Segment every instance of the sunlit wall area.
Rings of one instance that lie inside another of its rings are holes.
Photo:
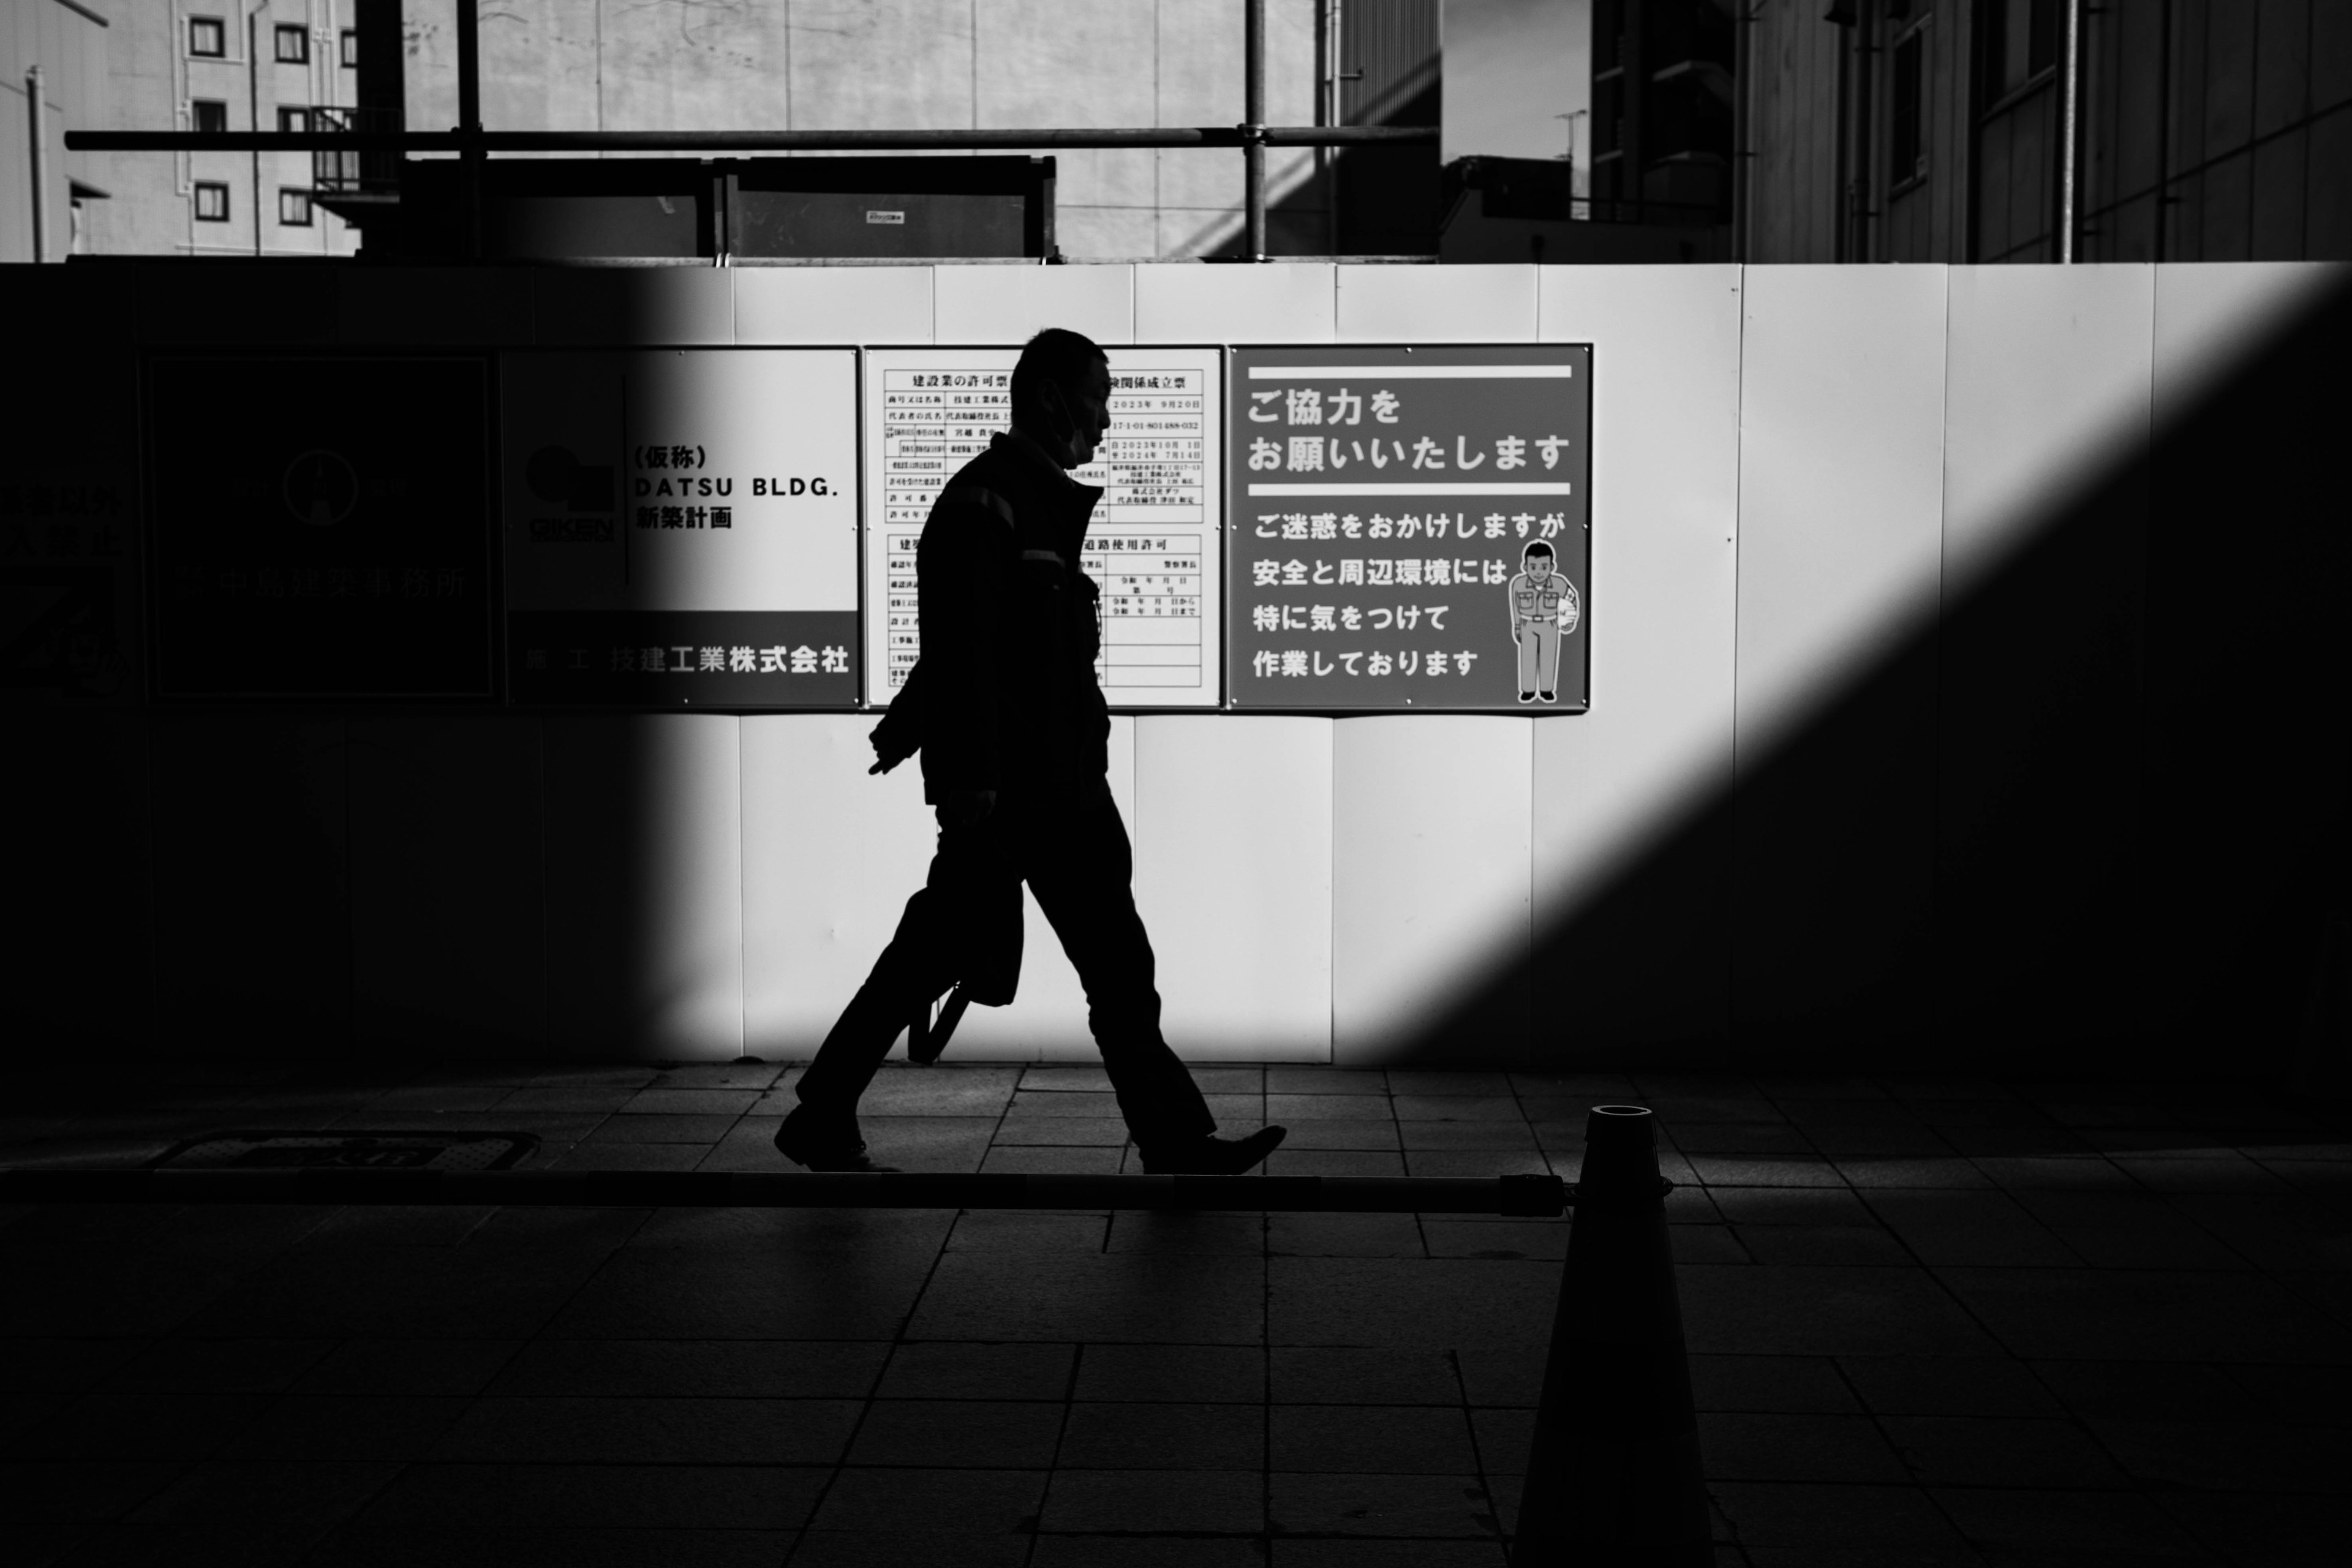
[[[2346,271],[2327,266],[2000,268],[1416,268],[1297,265],[339,274],[312,300],[310,347],[493,349],[1015,342],[1053,322],[1114,342],[1580,342],[1593,345],[1591,711],[1576,716],[1132,714],[1115,723],[1111,784],[1135,839],[1137,896],[1157,943],[1171,1040],[1190,1058],[1479,1066],[1612,1062],[2190,1068],[2200,1049],[2284,1059],[2324,911],[2342,897],[2343,650],[2326,630],[2347,569],[2322,468],[2343,413]],[[812,1052],[919,883],[931,832],[913,769],[869,777],[866,717],[845,713],[531,712],[488,705],[156,702],[96,671],[70,700],[14,707],[6,796],[29,926],[10,954],[29,1048],[220,1055],[792,1058]],[[46,320],[140,322],[79,361],[89,401],[36,411],[26,439],[55,447],[56,481],[139,494],[134,386],[144,351],[196,330],[158,278],[129,270],[10,286],[57,289]],[[953,1049],[970,1059],[1088,1059],[1081,989],[1033,908],[1020,1000],[969,1017]],[[269,302],[226,288],[201,332],[263,342]]]

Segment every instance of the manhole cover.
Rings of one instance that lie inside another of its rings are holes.
[[[483,1133],[381,1131],[325,1133],[295,1131],[234,1131],[183,1141],[149,1163],[151,1168],[199,1169],[369,1169],[459,1172],[507,1170],[540,1142],[536,1135],[525,1132]]]

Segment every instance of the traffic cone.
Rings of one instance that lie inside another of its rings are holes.
[[[1600,1106],[1589,1112],[1583,1172],[1575,1188],[1573,1218],[1511,1562],[1513,1568],[1632,1564],[1711,1568],[1713,1553],[1685,1342],[1651,1113],[1645,1107]]]

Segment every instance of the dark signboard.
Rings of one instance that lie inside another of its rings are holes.
[[[257,355],[159,357],[147,365],[147,471],[157,692],[163,697],[352,697],[486,699],[493,695],[488,492],[488,371],[480,358]]]
[[[1254,347],[1233,350],[1228,395],[1228,705],[1236,709],[1581,711],[1589,703],[1591,348],[1588,344]]]

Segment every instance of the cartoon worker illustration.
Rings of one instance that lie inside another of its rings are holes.
[[[1555,702],[1562,639],[1575,629],[1580,617],[1579,597],[1573,585],[1555,569],[1555,552],[1549,543],[1540,539],[1530,542],[1523,551],[1522,572],[1512,578],[1508,586],[1512,637],[1518,646],[1519,702]]]

